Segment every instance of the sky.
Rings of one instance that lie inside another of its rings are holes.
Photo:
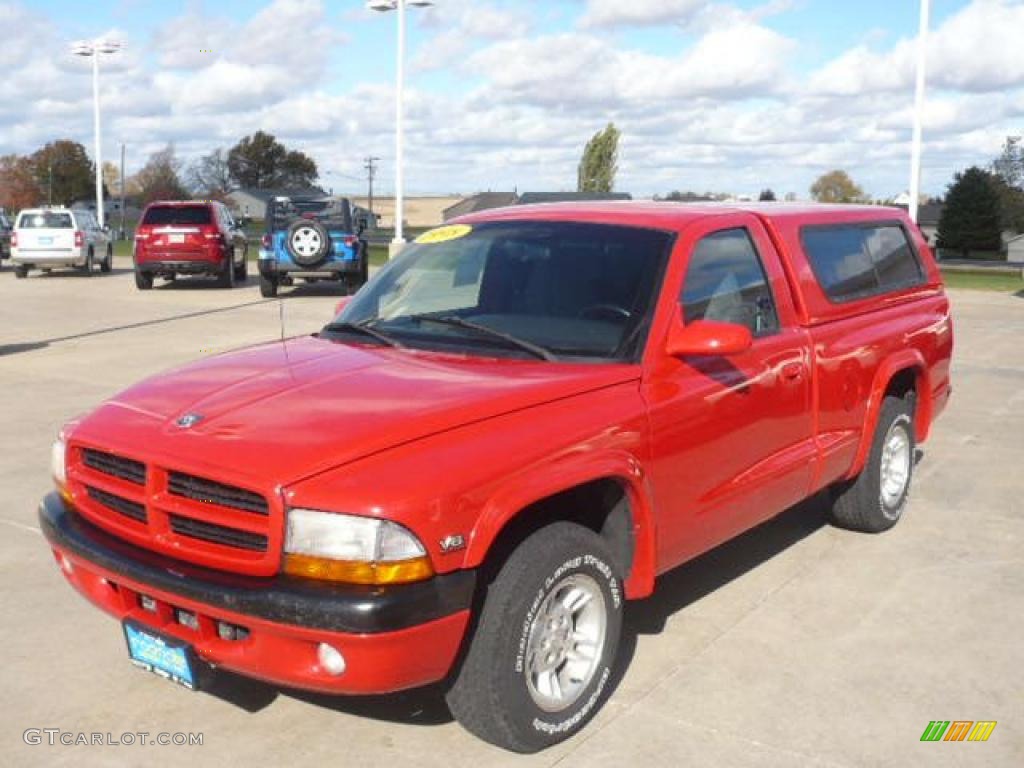
[[[845,168],[870,195],[883,200],[907,190],[919,0],[437,0],[433,9],[408,8],[406,184],[408,194],[469,194],[479,191],[561,191],[575,188],[578,158],[587,139],[611,120],[622,132],[617,189],[641,196],[684,190],[756,195],[763,187],[805,198],[813,179],[832,168]],[[339,192],[364,192],[363,157],[380,156],[378,194],[393,191],[395,14],[368,11],[361,0],[204,1],[80,0],[0,1],[0,28],[7,30],[0,55],[0,154],[31,152],[48,141],[71,137],[93,151],[90,64],[69,52],[71,41],[104,37],[124,42],[123,52],[102,59],[103,156],[114,161],[125,142],[130,174],[152,153],[171,142],[184,163],[262,128],[317,159],[323,187]],[[958,169],[991,162],[1006,136],[1024,134],[1024,0],[933,0],[922,189],[940,195]]]

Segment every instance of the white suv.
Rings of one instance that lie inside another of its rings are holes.
[[[112,245],[108,232],[100,227],[91,211],[56,207],[45,207],[20,211],[11,240],[11,259],[17,278],[24,278],[33,267],[48,271],[53,267],[68,266],[83,269],[87,274],[91,274],[95,265],[99,265],[102,272],[110,272],[112,268]]]

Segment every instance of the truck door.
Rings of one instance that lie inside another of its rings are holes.
[[[807,495],[815,457],[811,394],[811,365],[808,333],[797,325],[792,299],[775,249],[757,218],[750,214],[732,214],[702,220],[685,230],[675,256],[684,260],[683,269],[670,269],[667,286],[685,323],[703,319],[746,325],[755,337],[751,349],[732,357],[674,357],[664,352],[664,339],[651,339],[656,346],[644,377],[645,396],[649,405],[653,455],[652,480],[659,517],[659,564],[667,569],[786,509]]]

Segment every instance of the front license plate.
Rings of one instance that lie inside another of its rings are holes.
[[[168,242],[172,244],[181,244],[185,242],[185,238],[184,234],[170,234],[168,237]]]
[[[133,622],[125,621],[123,626],[130,657],[132,663],[171,681],[193,690],[198,687],[194,671],[192,648],[185,642],[160,635]]]

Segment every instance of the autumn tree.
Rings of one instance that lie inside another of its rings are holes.
[[[811,195],[814,200],[824,203],[860,203],[865,201],[866,197],[863,191],[845,171],[837,169],[827,173],[818,178],[810,188]]]
[[[973,167],[955,175],[953,183],[948,187],[945,202],[938,226],[937,244],[940,249],[958,251],[965,257],[969,257],[972,251],[997,252],[1002,248],[1000,199],[995,176],[984,169]]]
[[[1000,154],[992,163],[992,172],[1001,178],[1011,187],[1024,188],[1024,145],[1021,136],[1011,136],[1006,138]]]
[[[43,199],[43,192],[40,188],[35,173],[35,168],[30,158],[13,154],[0,157],[0,206],[9,211],[17,211],[21,209],[38,205]]]
[[[614,188],[618,159],[618,147],[621,135],[613,123],[609,123],[605,129],[596,133],[586,145],[578,169],[578,192],[611,193]]]
[[[1000,154],[993,162],[991,167],[1000,201],[1000,205],[1003,227],[1018,232],[1024,232],[1024,145],[1022,145],[1022,137],[1007,137]]]
[[[111,162],[104,162],[102,175],[104,185],[109,194],[114,195],[121,195],[120,169],[117,165]]]
[[[190,165],[186,177],[187,183],[194,193],[205,198],[223,200],[234,187],[232,181],[227,152],[220,147],[200,157]]]
[[[298,150],[289,150],[271,134],[259,131],[244,138],[228,151],[227,162],[230,179],[236,186],[260,189],[277,188],[300,188],[314,185],[319,175],[316,163],[312,158]]]
[[[37,183],[42,193],[42,199],[55,205],[70,205],[76,201],[95,198],[95,173],[94,166],[84,146],[80,143],[68,140],[59,140],[47,144],[30,157]]]
[[[189,195],[180,178],[181,164],[176,156],[173,144],[168,144],[165,148],[152,154],[143,168],[134,176],[133,181],[144,205],[157,200],[174,200],[187,199]]]

